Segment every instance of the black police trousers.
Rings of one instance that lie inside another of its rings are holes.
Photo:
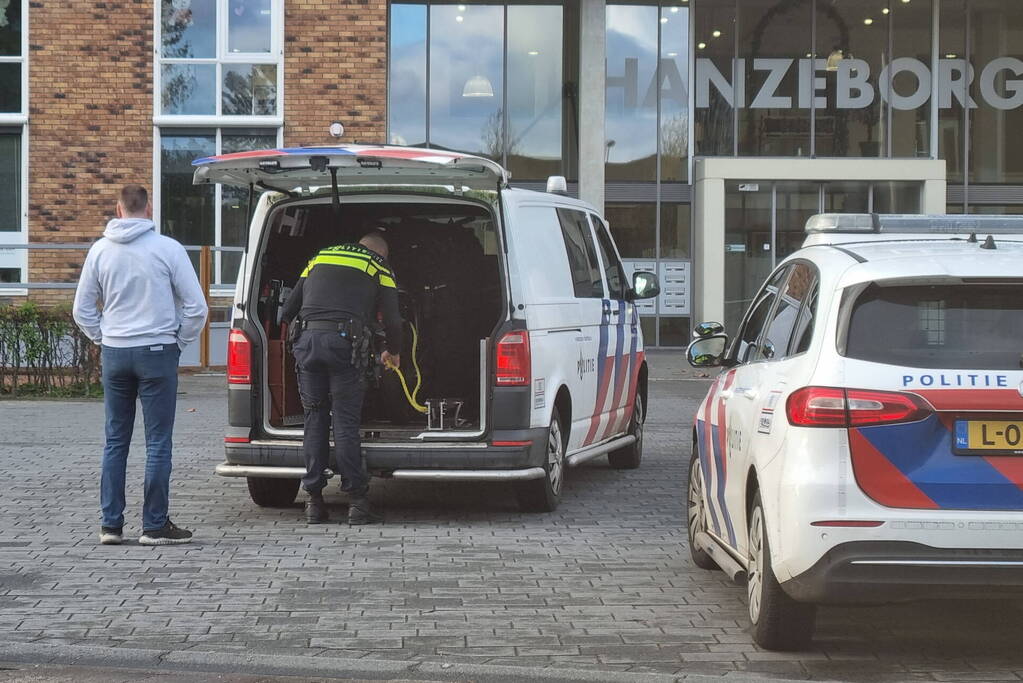
[[[304,436],[304,452],[306,475],[302,480],[302,486],[308,491],[321,491],[328,482],[323,472],[329,466],[329,432],[333,424],[335,459],[342,479],[341,490],[363,496],[368,488],[369,479],[362,456],[359,429],[366,385],[364,371],[352,365],[352,342],[332,330],[304,330],[293,346],[293,354],[296,360],[300,395],[305,417]]]

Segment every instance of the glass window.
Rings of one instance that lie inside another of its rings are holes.
[[[1020,356],[1019,340],[1023,335],[1023,306],[1018,295],[1022,282],[1009,285],[929,285],[880,287],[874,283],[860,294],[850,314],[846,350],[847,357],[895,365],[925,368],[986,370],[1019,370]],[[884,335],[876,334],[879,329],[886,330]]]
[[[657,71],[659,19],[657,6],[629,5],[607,5],[606,10],[606,58],[607,62],[605,118],[606,180],[656,181],[657,123]]]
[[[686,317],[662,317],[659,321],[659,327],[660,335],[659,346],[684,347],[690,342],[690,319]]]
[[[276,116],[281,109],[278,95],[282,56],[273,54],[274,30],[280,31],[275,15],[282,0],[161,0],[158,42],[161,46],[160,59],[160,115],[218,116]]]
[[[227,185],[221,185],[220,215],[221,221],[219,246],[245,246],[248,238],[248,228],[249,190]],[[228,153],[275,148],[278,141],[276,131],[272,129],[234,130],[225,129],[222,133],[222,146],[221,153]],[[241,252],[220,252],[216,259],[220,266],[214,270],[220,275],[217,281],[223,284],[234,284],[241,262]],[[259,190],[255,190],[258,199]]]
[[[738,27],[739,31],[739,58],[744,59],[746,100],[739,110],[739,156],[810,156],[810,107],[808,95],[800,100],[800,59],[811,52],[811,0],[797,0],[780,3],[776,0],[743,0],[739,5]]]
[[[507,167],[515,178],[543,178],[561,173],[562,135],[562,7],[553,6],[510,5],[507,9],[508,32],[507,61],[508,80],[507,89],[508,126]]]
[[[658,94],[660,105],[660,146],[661,160],[660,181],[684,182],[688,180],[689,128],[688,96],[689,90],[688,76],[689,24],[689,8],[684,6],[661,7],[661,49],[658,79]]]
[[[931,104],[929,95],[931,90],[930,76],[931,72],[932,10],[930,2],[916,3],[890,2],[891,43],[895,63],[908,68],[898,68],[892,83],[893,90],[900,95],[899,106],[892,106],[891,156],[896,157],[927,157],[930,153],[930,124]],[[909,97],[918,91],[929,96]],[[921,83],[917,74],[926,76]],[[918,68],[920,64],[926,66],[926,70]]]
[[[656,203],[636,203],[634,204],[610,204],[606,206],[604,216],[608,222],[616,243],[623,258],[656,258]]]
[[[22,170],[22,146],[21,128],[0,129],[0,232],[22,231],[22,206],[21,202],[22,186],[21,176]],[[3,237],[0,242],[6,241]]]
[[[793,336],[792,356],[807,351],[811,342],[816,318],[816,308],[819,295],[819,280],[815,278],[813,284],[801,310],[799,316]]]
[[[695,29],[693,40],[695,44],[695,122],[696,154],[707,156],[734,156],[734,123],[737,81],[733,69],[735,53],[735,10],[733,2],[701,2],[694,11]]]
[[[968,211],[972,214],[1005,215],[1023,215],[1023,205],[987,204],[971,204]],[[949,207],[949,213],[962,213],[962,207],[960,204],[957,211],[953,211]]]
[[[0,283],[21,283],[21,268],[0,267]]]
[[[870,183],[865,182],[848,181],[844,182],[829,182],[824,185],[824,213],[866,213],[870,211],[869,200]]]
[[[9,0],[5,3],[0,3],[0,113],[22,113],[22,72],[24,57],[22,53],[22,19],[23,5],[22,0]]]
[[[271,29],[272,11],[269,0],[229,0],[228,15],[228,53],[269,53],[271,49]]]
[[[557,209],[558,214],[573,282],[575,296],[579,298],[603,298],[604,292],[600,270],[586,216],[583,212],[565,209]]]
[[[640,323],[644,344],[650,346],[657,344],[657,334],[658,330],[657,325],[657,318],[653,316],[645,316],[640,318]]]
[[[923,185],[915,182],[903,182],[890,181],[873,183],[873,199],[872,212],[877,213],[921,213],[920,198]]]
[[[413,146],[426,144],[426,120],[427,10],[425,5],[392,4],[390,24],[389,95],[388,101],[389,129],[388,141],[392,144]]]
[[[987,183],[1018,183],[1023,181],[1023,137],[1017,133],[1023,129],[1023,64],[1019,47],[1023,42],[1023,5],[1012,0],[973,0],[969,3],[970,59],[976,74],[970,89],[972,98],[978,106],[970,111],[969,174],[970,182]]]
[[[502,106],[504,13],[502,6],[480,5],[431,5],[430,10],[430,125],[429,138],[431,146],[476,154],[502,161],[506,132]]]
[[[597,234],[597,245],[600,251],[601,260],[604,265],[604,274],[610,299],[620,300],[624,299],[627,286],[625,274],[614,248],[614,245],[608,233],[605,225],[595,216],[591,214],[594,229]]]
[[[884,157],[886,114],[882,105],[893,97],[886,83],[890,59],[888,50],[890,14],[880,11],[887,8],[888,2],[866,5],[862,3],[828,3],[818,2],[815,54],[826,63],[823,72],[817,72],[825,79],[826,106],[815,111],[815,151],[818,156],[851,157]],[[901,73],[895,80],[902,86]],[[914,66],[907,61],[904,66]],[[926,63],[919,65],[926,70]]]
[[[803,302],[814,284],[815,276],[813,268],[805,263],[796,263],[790,269],[790,274],[781,291],[773,316],[767,326],[756,357],[760,359],[780,359],[788,356],[787,350],[791,343],[794,331],[800,321]]]
[[[214,207],[215,185],[192,185],[193,169],[191,163],[194,159],[216,154],[216,132],[212,130],[191,130],[171,131],[163,130],[161,134],[161,165],[160,210],[161,232],[176,239],[185,245],[215,245],[215,228]],[[189,255],[198,271],[198,252],[190,251]]]
[[[939,55],[939,75],[938,158],[946,160],[946,177],[949,183],[962,183],[964,179],[965,110],[968,94],[967,86],[973,67],[968,65],[965,47],[965,25],[966,13],[964,0],[940,0]]]
[[[749,311],[746,319],[733,345],[736,360],[741,363],[749,362],[756,358],[756,345],[776,298],[780,285],[788,271],[788,265],[774,274],[759,293]]]
[[[682,259],[689,258],[691,241],[691,204],[674,204],[663,202],[660,205],[660,252],[659,257],[663,259]]]

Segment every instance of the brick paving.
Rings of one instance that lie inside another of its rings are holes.
[[[226,407],[223,377],[184,377],[180,388],[171,514],[179,525],[196,530],[196,542],[186,547],[98,546],[98,466],[102,440],[102,404],[94,402],[0,402],[0,470],[5,476],[0,503],[0,644],[82,645],[164,651],[181,656],[202,653],[469,664],[685,675],[715,675],[858,681],[1023,680],[1023,601],[930,603],[886,607],[822,609],[813,650],[781,654],[758,650],[747,632],[743,590],[718,573],[698,570],[687,559],[682,498],[689,451],[687,426],[707,384],[680,369],[677,356],[653,353],[652,399],[643,466],[638,471],[611,471],[603,458],[569,471],[562,507],[549,515],[520,514],[511,493],[498,484],[424,484],[375,480],[371,498],[385,509],[386,525],[350,528],[340,524],[310,527],[301,522],[301,501],[288,510],[260,509],[249,501],[245,481],[216,478]],[[137,538],[141,505],[142,441],[139,427],[129,469],[127,535]],[[335,518],[345,513],[344,498],[335,492],[327,496]]]

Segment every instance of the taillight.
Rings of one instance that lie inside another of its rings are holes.
[[[792,393],[786,403],[786,413],[790,424],[797,426],[818,427],[856,427],[919,421],[932,412],[930,407],[915,395],[895,392],[810,386],[802,388]]]
[[[229,383],[246,384],[251,383],[251,343],[243,331],[237,329],[233,329],[229,332],[227,358],[227,375]]]
[[[506,333],[497,344],[496,353],[496,384],[503,386],[528,386],[530,382],[530,352],[528,331],[517,330]]]

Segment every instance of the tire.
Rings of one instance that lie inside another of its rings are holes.
[[[815,626],[816,605],[795,601],[784,592],[773,573],[770,548],[765,526],[762,502],[758,491],[754,499],[749,521],[748,609],[753,628],[753,639],[756,644],[769,650],[789,651],[805,649],[811,642]]]
[[[644,423],[645,419],[645,407],[641,393],[637,391],[628,434],[636,437],[635,442],[608,454],[609,466],[615,469],[635,469],[639,467],[642,459]]]
[[[559,413],[555,412],[552,417],[548,433],[548,440],[545,460],[543,466],[545,476],[541,478],[517,482],[516,493],[520,508],[527,512],[550,512],[556,509],[560,501],[566,467],[565,459],[566,435],[562,428],[562,419]]]
[[[255,504],[261,507],[268,507],[273,508],[290,506],[294,503],[301,481],[297,479],[254,477],[247,477],[247,481],[250,497]]]
[[[694,564],[700,569],[711,570],[719,569],[718,565],[706,551],[697,547],[695,537],[698,532],[706,532],[707,527],[705,501],[705,492],[699,456],[695,443],[689,469],[687,489],[687,520],[688,540],[691,558]]]

